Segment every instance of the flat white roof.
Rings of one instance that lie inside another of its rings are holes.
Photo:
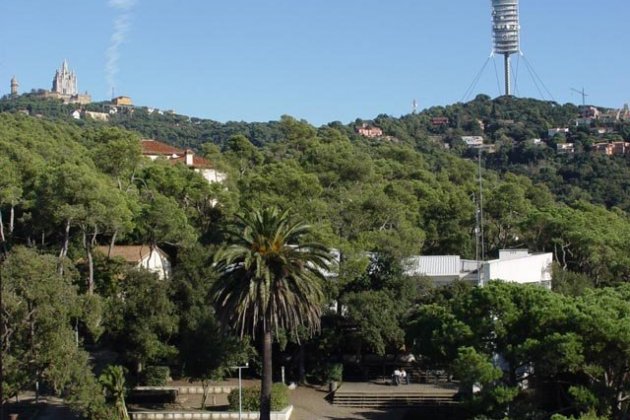
[[[459,256],[443,255],[445,256],[416,256],[408,258],[405,262],[406,268],[407,266],[406,274],[411,275],[444,276],[459,276],[461,269],[461,261]]]

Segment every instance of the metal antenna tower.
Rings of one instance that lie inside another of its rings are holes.
[[[583,87],[582,90],[578,90],[574,88],[571,88],[571,90],[575,92],[580,94],[582,98],[582,105],[585,106],[585,98],[589,95],[585,93],[585,89]]]
[[[510,55],[515,54],[520,52],[520,28],[519,21],[518,0],[492,0],[492,14],[493,52],[504,56],[505,78],[505,96],[511,96],[511,74]]]
[[[478,278],[479,286],[484,286],[484,281],[483,276],[481,272],[482,261],[485,261],[485,253],[484,230],[483,198],[482,168],[482,151],[483,150],[479,149],[478,154],[478,172],[479,194],[477,217],[477,227],[479,236],[478,241],[480,245],[480,260],[478,257]]]

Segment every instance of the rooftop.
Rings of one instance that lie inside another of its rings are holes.
[[[162,155],[166,156],[179,155],[184,155],[184,151],[180,149],[174,147],[162,142],[152,139],[142,139],[141,142],[142,153],[145,155]]]
[[[111,256],[112,258],[119,257],[130,263],[138,263],[148,257],[151,251],[151,247],[148,245],[117,245],[112,248]],[[107,256],[109,252],[109,246],[98,246],[96,250]],[[155,251],[163,254],[163,251],[156,247]]]

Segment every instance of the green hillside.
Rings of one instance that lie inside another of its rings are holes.
[[[477,97],[474,101],[396,118],[382,115],[367,123],[382,129],[383,134],[369,139],[354,132],[364,121],[315,127],[287,116],[270,123],[220,123],[140,108],[116,112],[107,123],[68,117],[71,107],[26,96],[0,101],[0,236],[5,314],[3,328],[13,336],[5,351],[5,389],[9,397],[30,387],[36,377],[59,395],[67,396],[75,408],[91,418],[107,418],[107,405],[89,368],[87,349],[113,351],[130,372],[129,381],[146,381],[143,367],[167,365],[187,377],[207,380],[224,375],[228,366],[257,358],[255,340],[246,345],[220,328],[211,303],[210,289],[217,276],[212,261],[218,249],[225,245],[236,213],[276,206],[314,226],[310,239],[342,252],[336,280],[325,283],[326,298],[343,304],[347,310],[324,314],[322,335],[300,341],[299,332],[274,332],[279,354],[291,360],[290,372],[301,379],[323,380],[327,366],[344,354],[394,354],[407,345],[433,367],[446,367],[465,381],[485,383],[488,392],[470,400],[472,412],[496,415],[508,406],[548,414],[562,409],[575,414],[590,410],[605,415],[627,409],[627,402],[615,400],[630,386],[626,368],[607,358],[602,349],[615,349],[615,362],[630,348],[627,330],[627,283],[630,278],[630,219],[627,213],[627,156],[604,156],[593,151],[591,144],[608,139],[583,130],[547,139],[548,128],[569,126],[579,113],[577,107],[525,99]],[[422,279],[405,277],[400,262],[406,256],[440,254],[475,257],[475,220],[479,198],[477,150],[467,148],[461,136],[480,136],[496,150],[481,154],[485,243],[489,258],[505,247],[555,253],[554,291],[502,284],[472,291],[462,285],[436,291]],[[180,146],[191,146],[229,176],[224,184],[211,184],[184,165],[142,158],[139,138],[152,137]],[[158,245],[173,261],[174,277],[165,283],[152,274],[106,258],[96,247],[114,244]],[[553,394],[556,399],[518,390],[516,363],[535,366],[532,389]],[[497,350],[513,362],[509,377],[502,379],[489,360]],[[628,125],[622,121],[611,126],[610,141],[625,137]],[[573,155],[556,154],[554,144],[573,141],[577,148]],[[616,375],[614,384],[602,379],[607,368]],[[610,322],[600,334],[594,327],[607,318]],[[75,346],[73,328],[77,329],[82,342]],[[541,137],[540,151],[528,141]],[[551,349],[563,357],[549,357]]]

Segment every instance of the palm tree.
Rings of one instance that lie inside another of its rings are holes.
[[[213,301],[221,323],[237,331],[240,335],[251,334],[254,338],[258,333],[263,335],[263,368],[261,392],[260,420],[270,419],[272,375],[272,334],[282,328],[297,335],[297,327],[303,327],[310,336],[319,330],[324,295],[322,290],[323,272],[330,260],[329,250],[321,244],[313,243],[300,244],[302,238],[311,231],[311,226],[298,222],[291,222],[287,212],[281,212],[274,207],[237,216],[236,229],[230,233],[230,243],[218,253],[215,262],[220,276],[212,290]]]
[[[117,365],[109,365],[100,376],[99,380],[108,395],[113,401],[115,405],[117,420],[130,420],[125,401],[125,393],[126,391],[124,367]]]

